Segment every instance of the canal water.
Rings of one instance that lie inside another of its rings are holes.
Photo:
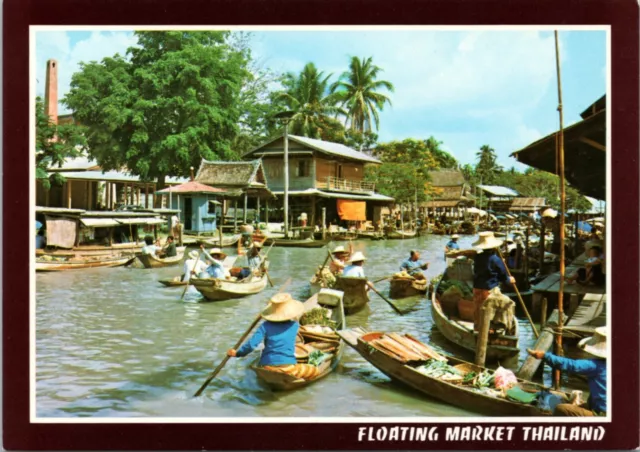
[[[266,416],[302,417],[415,416],[470,416],[474,414],[419,394],[391,381],[348,347],[335,373],[303,390],[285,393],[274,393],[259,384],[249,366],[259,352],[242,359],[231,359],[201,397],[191,398],[212,369],[224,358],[226,350],[233,346],[269,298],[288,277],[293,279],[287,290],[299,300],[308,298],[308,280],[327,255],[325,249],[274,248],[270,252],[270,274],[276,286],[257,295],[238,300],[201,304],[199,293],[188,293],[184,301],[180,300],[183,288],[165,288],[157,280],[180,275],[181,267],[154,269],[115,268],[78,270],[60,273],[37,273],[36,278],[36,410],[38,417],[243,417]],[[370,308],[347,318],[348,326],[361,326],[369,330],[408,332],[439,349],[473,361],[473,356],[446,341],[433,326],[427,299],[421,298],[407,301],[400,308],[413,310],[402,317],[372,292]],[[420,250],[424,260],[431,263],[426,275],[431,279],[445,269],[443,250],[449,237],[431,235],[404,241],[356,241],[353,248],[366,254],[365,272],[371,280],[393,274],[412,249]],[[520,319],[522,361],[525,357],[525,349],[534,343],[533,333],[525,320]],[[462,235],[460,242],[463,248],[469,246],[475,237]],[[383,294],[388,292],[387,281],[376,284]],[[503,365],[517,369],[518,360]]]

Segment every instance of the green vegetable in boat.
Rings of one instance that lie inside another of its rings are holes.
[[[327,326],[335,328],[336,322],[333,321],[327,316],[329,312],[327,309],[321,308],[315,308],[303,314],[300,320],[300,325],[316,325]]]
[[[319,350],[315,350],[309,354],[308,360],[308,364],[318,367],[323,362],[328,359],[331,355],[323,352]]]
[[[470,288],[467,283],[462,281],[450,279],[451,280],[446,280],[441,282],[438,287],[438,293],[444,293],[448,289],[452,287],[456,287],[460,290],[463,295],[463,299],[472,299],[473,294]]]

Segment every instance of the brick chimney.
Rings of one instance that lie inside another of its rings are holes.
[[[56,124],[58,123],[58,65],[56,59],[51,59],[47,61],[45,94],[44,105],[45,113],[49,115],[52,121]]]

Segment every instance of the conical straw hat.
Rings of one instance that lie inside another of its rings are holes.
[[[457,234],[453,234],[452,236],[451,234],[451,239],[458,239],[459,237],[459,235]]]
[[[346,253],[344,246],[340,245],[339,244],[332,252],[332,254],[341,253]]]
[[[223,256],[224,259],[227,255],[219,248],[215,247],[209,251],[209,254],[212,256],[218,254]]]
[[[473,247],[484,250],[485,249],[491,249],[496,248],[502,245],[503,241],[495,237],[493,232],[489,231],[481,232],[480,231],[478,240],[472,244]]]
[[[362,252],[357,251],[352,255],[348,261],[350,263],[362,261],[365,261],[366,259]]]
[[[599,358],[607,358],[607,347],[606,343],[607,339],[607,333],[605,327],[596,328],[594,336],[581,340],[578,345],[579,348],[592,355]]]
[[[302,315],[304,311],[303,303],[293,299],[291,295],[287,293],[278,293],[271,298],[267,307],[262,312],[261,316],[266,320],[274,322],[282,322],[294,319]]]
[[[199,255],[198,251],[197,250],[194,250],[190,251],[188,256],[192,259],[197,259]]]

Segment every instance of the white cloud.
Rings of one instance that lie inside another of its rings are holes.
[[[96,32],[91,33],[87,39],[78,41],[74,44],[71,43],[71,32],[36,32],[36,95],[44,96],[46,76],[45,72],[47,59],[54,59],[58,61],[58,95],[59,101],[67,94],[73,73],[79,71],[79,62],[99,61],[108,56],[112,56],[117,53],[124,55],[128,47],[135,45],[136,39],[131,32],[110,31]],[[59,114],[69,113],[63,105],[59,104]]]

